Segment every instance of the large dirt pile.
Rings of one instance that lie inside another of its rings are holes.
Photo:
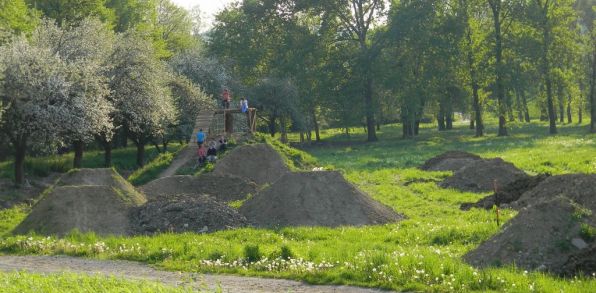
[[[223,175],[233,175],[245,178],[258,184],[258,185],[271,184],[290,171],[281,156],[270,146],[266,144],[251,144],[235,148],[222,159],[216,163],[213,173]]]
[[[454,175],[447,178],[439,184],[443,188],[455,188],[463,191],[482,192],[493,190],[493,183],[496,179],[498,186],[505,186],[517,180],[530,176],[510,163],[506,162],[499,158],[487,159],[475,160],[455,172]]]
[[[202,233],[228,229],[244,227],[248,225],[246,218],[238,213],[236,210],[216,201],[207,195],[196,196],[176,195],[177,196],[164,197],[153,200],[142,206],[134,209],[131,213],[132,222],[136,223],[135,232],[142,234],[149,234],[163,232],[191,232]]]
[[[465,255],[464,260],[474,266],[480,267],[509,265],[513,264],[522,269],[547,271],[559,273],[564,266],[567,271],[576,271],[576,267],[571,267],[574,262],[577,266],[584,265],[584,259],[571,260],[572,256],[579,257],[586,256],[585,249],[589,249],[591,239],[585,235],[585,227],[596,227],[596,215],[565,196],[558,196],[549,200],[540,202],[532,206],[522,209],[516,217],[507,223],[499,233],[483,243],[476,249]]]
[[[84,232],[93,232],[103,235],[113,234],[118,235],[125,235],[130,234],[132,230],[128,218],[129,209],[147,202],[145,197],[134,189],[131,185],[112,169],[82,169],[72,171],[64,175],[56,186],[48,188],[27,217],[13,232],[17,234],[23,234],[32,231],[45,235],[64,235],[74,229]]]
[[[308,173],[289,173],[285,175],[268,188],[264,190],[245,202],[239,211],[244,215],[255,225],[264,227],[281,226],[328,226],[332,227],[348,225],[363,225],[382,224],[403,219],[402,215],[398,214],[388,207],[374,200],[344,179],[339,172],[310,172]]]
[[[546,174],[541,174],[536,176],[524,177],[514,181],[504,187],[497,192],[482,199],[475,203],[464,203],[459,207],[463,210],[468,210],[474,207],[486,209],[491,209],[496,203],[497,197],[500,205],[508,204],[517,201],[522,195],[524,193],[534,188],[550,176]]]
[[[481,160],[481,157],[471,153],[460,151],[449,151],[444,153],[427,160],[424,164],[419,167],[421,170],[434,171],[456,171],[462,168],[472,162],[477,160]]]
[[[139,189],[150,199],[154,199],[163,196],[182,195],[180,194],[191,195],[196,195],[207,194],[219,201],[226,202],[244,199],[250,194],[256,194],[258,186],[254,183],[243,178],[231,175],[221,175],[209,173],[198,176],[174,176],[161,178],[150,182]]]
[[[534,188],[525,193],[515,202],[510,206],[517,209],[538,203],[545,200],[551,199],[559,195],[563,195],[593,211],[596,213],[596,174],[570,174],[549,177]]]
[[[587,248],[579,251],[571,255],[565,264],[559,269],[558,274],[565,276],[572,276],[580,274],[583,274],[587,276],[594,276],[596,273],[596,242],[594,242]]]

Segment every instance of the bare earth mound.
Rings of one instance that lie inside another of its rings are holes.
[[[139,189],[150,199],[154,199],[163,196],[182,195],[180,194],[193,195],[207,194],[219,201],[226,202],[244,199],[250,194],[256,194],[258,186],[254,183],[243,178],[231,175],[221,175],[209,173],[198,176],[176,176],[161,178],[150,182]]]
[[[63,177],[67,178],[57,185],[71,184],[77,182],[82,182],[86,184],[79,186],[59,186],[47,188],[42,197],[24,221],[15,228],[14,233],[23,234],[32,231],[45,235],[64,235],[74,229],[84,232],[95,232],[102,235],[126,235],[131,233],[131,228],[128,219],[128,212],[130,208],[143,204],[146,200],[144,196],[138,192],[112,169],[83,169],[70,172]],[[90,185],[93,183],[105,183],[111,185]]]
[[[568,198],[561,196],[521,210],[518,215],[504,226],[501,232],[484,242],[476,249],[466,254],[464,260],[474,266],[479,267],[509,265],[513,264],[522,269],[547,271],[557,273],[568,261],[572,255],[583,255],[583,250],[588,249],[589,241],[582,238],[582,224],[594,226],[596,222],[596,217],[592,214],[586,213],[584,208]],[[567,270],[575,271],[575,268],[567,268]],[[582,263],[581,259],[575,263]]]
[[[548,178],[531,190],[525,193],[515,202],[511,206],[518,209],[526,206],[535,204],[538,202],[550,199],[560,195],[563,195],[592,210],[596,213],[596,174],[569,174],[565,175],[553,176]]]
[[[447,178],[439,184],[443,188],[455,188],[463,191],[482,192],[493,190],[493,181],[497,180],[499,186],[505,186],[517,180],[530,176],[510,163],[506,162],[499,158],[484,160],[476,160],[455,172],[454,175]]]
[[[194,232],[199,233],[212,232],[220,230],[244,227],[248,225],[246,218],[238,213],[236,210],[214,200],[207,195],[197,196],[190,196],[179,195],[171,197],[158,199],[150,201],[141,207],[134,209],[131,213],[132,222],[136,223],[136,233],[145,234],[149,234],[163,232],[173,232],[177,233],[186,232]]]
[[[512,182],[501,189],[496,194],[494,193],[484,198],[475,203],[463,203],[460,207],[461,210],[468,210],[474,207],[486,209],[491,209],[496,204],[496,200],[498,197],[499,205],[508,204],[518,200],[522,195],[524,193],[532,189],[549,177],[549,175],[543,174],[537,175],[539,176],[524,177]]]
[[[222,159],[216,163],[213,173],[222,175],[225,174],[238,176],[252,181],[260,185],[273,183],[282,176],[290,171],[286,165],[282,157],[270,146],[266,144],[254,144],[250,145],[245,145],[234,149]]]
[[[284,226],[327,226],[332,227],[348,225],[368,225],[381,224],[398,221],[405,218],[388,207],[374,200],[344,179],[339,172],[309,172],[307,173],[288,173],[271,186],[245,202],[239,211],[244,215],[254,224],[261,227]]]
[[[442,154],[432,158],[426,161],[420,168],[421,170],[434,171],[456,171],[460,169],[470,163],[477,160],[481,160],[481,157],[471,153],[460,151],[449,151]]]

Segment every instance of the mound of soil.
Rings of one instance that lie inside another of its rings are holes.
[[[468,210],[474,207],[476,208],[491,209],[496,204],[496,200],[498,197],[499,205],[508,204],[518,200],[522,195],[524,193],[534,188],[543,181],[547,179],[550,175],[546,174],[540,174],[540,175],[528,177],[524,177],[514,181],[504,187],[497,192],[482,199],[475,203],[463,203],[460,207],[461,210]]]
[[[585,249],[588,249],[589,241],[582,238],[581,228],[582,224],[594,226],[596,222],[596,216],[585,212],[584,208],[563,195],[521,210],[517,216],[507,223],[499,233],[483,243],[476,249],[466,254],[464,260],[474,266],[479,267],[509,265],[514,264],[518,267],[529,270],[538,270],[558,273],[567,264],[575,263],[579,265],[584,263],[584,259],[568,262],[573,255],[580,257],[585,256]],[[575,267],[566,270],[576,271]]]
[[[40,200],[34,205],[31,212],[23,222],[16,227],[13,233],[18,234],[23,234],[33,231],[39,234],[48,235],[64,235],[75,229],[84,232],[93,232],[103,235],[129,235],[132,230],[128,218],[129,209],[140,205],[146,202],[146,198],[138,192],[112,169],[82,169],[70,172],[64,176],[57,186],[46,189]],[[81,184],[75,186],[65,184]]]
[[[153,200],[142,206],[134,209],[131,213],[131,221],[135,223],[135,232],[142,234],[150,234],[162,232],[194,232],[199,233],[212,232],[220,230],[244,227],[248,225],[248,221],[234,209],[216,201],[207,195],[195,196],[176,195],[175,196]]]
[[[226,202],[244,199],[250,194],[256,194],[258,187],[256,184],[243,178],[231,175],[221,175],[209,173],[198,176],[174,176],[161,178],[150,182],[139,189],[150,199],[154,199],[163,196],[182,195],[180,194],[191,195],[196,195],[207,194],[219,201]]]
[[[571,255],[565,264],[560,268],[559,273],[560,275],[569,277],[574,276],[580,274],[587,276],[594,276],[596,273],[596,242],[594,242],[587,248],[579,251]]]
[[[471,153],[460,151],[449,151],[434,157],[426,161],[424,164],[419,167],[421,170],[434,171],[456,171],[467,165],[472,162],[477,160],[481,160],[481,157]]]
[[[251,144],[235,148],[222,159],[216,163],[213,173],[221,175],[235,175],[252,181],[259,185],[267,184],[271,184],[290,171],[281,156],[272,147],[267,144]]]
[[[538,203],[538,202],[550,199],[560,195],[563,195],[582,205],[583,205],[592,210],[596,213],[596,174],[568,174],[564,175],[552,176],[548,178],[531,190],[525,193],[515,202],[511,204],[511,207],[517,209]]]
[[[475,160],[455,172],[454,175],[447,178],[438,185],[445,188],[455,188],[463,191],[478,192],[484,192],[493,190],[493,181],[497,181],[498,186],[505,186],[517,180],[530,177],[527,174],[510,163],[506,162],[499,158],[487,159]]]
[[[251,223],[262,227],[285,226],[327,226],[332,227],[348,225],[365,225],[382,224],[401,220],[405,217],[398,214],[390,208],[374,200],[344,179],[340,173],[329,171],[319,171],[321,172],[289,173],[285,175],[272,185],[245,202],[239,212],[246,216]]]

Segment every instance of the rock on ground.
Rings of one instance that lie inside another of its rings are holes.
[[[212,198],[206,195],[197,196],[175,195],[177,196],[164,197],[152,200],[140,207],[136,208],[131,211],[131,222],[135,223],[135,232],[141,234],[150,234],[162,232],[172,232],[177,233],[188,232],[203,233],[235,228],[245,227],[248,223],[245,217],[241,215],[234,209],[222,203],[216,201]]]
[[[328,226],[333,227],[349,225],[368,225],[381,224],[398,221],[405,218],[392,209],[374,200],[344,179],[340,172],[319,172],[289,173],[281,178],[272,185],[245,202],[240,211],[253,224],[263,227],[288,226]]]
[[[470,163],[477,160],[481,160],[480,156],[471,153],[460,151],[448,151],[432,158],[428,160],[422,165],[421,164],[420,169],[430,171],[456,171],[460,169]]]
[[[498,187],[505,186],[517,180],[530,177],[527,174],[510,163],[506,162],[499,158],[489,159],[475,160],[455,172],[452,176],[448,177],[439,184],[441,187],[458,189],[463,191],[478,192],[484,192],[494,190],[494,182],[496,179]]]
[[[226,202],[245,199],[250,194],[256,194],[258,187],[256,184],[241,177],[230,175],[222,175],[208,173],[198,176],[174,176],[162,178],[152,181],[139,189],[150,199],[155,199],[162,196],[170,196],[183,194],[188,195],[198,195],[207,194],[219,201]]]
[[[280,154],[267,144],[252,144],[240,146],[235,148],[231,151],[222,159],[216,163],[213,173],[221,175],[232,175],[244,178],[254,182],[259,185],[271,184],[290,171]]]

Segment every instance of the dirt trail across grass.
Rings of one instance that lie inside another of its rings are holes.
[[[172,286],[190,286],[199,290],[214,291],[219,288],[224,292],[345,292],[350,293],[383,292],[387,291],[345,286],[321,286],[309,285],[301,282],[281,279],[271,279],[222,275],[216,275],[160,271],[141,263],[127,261],[97,260],[64,256],[0,256],[0,271],[26,271],[34,273],[60,273],[64,272],[112,276],[128,279],[154,281],[163,283]]]

